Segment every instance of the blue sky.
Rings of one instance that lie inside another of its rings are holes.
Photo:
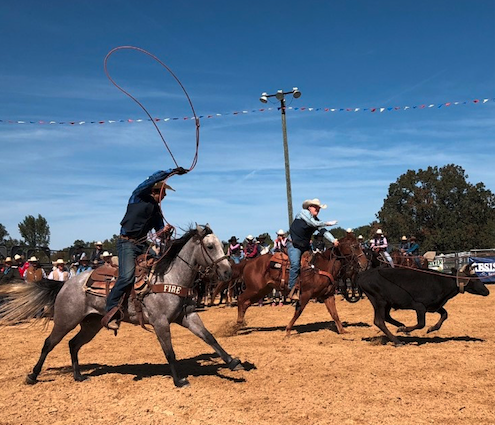
[[[3,54],[0,66],[0,167],[3,184],[0,220],[12,237],[19,237],[17,225],[27,215],[43,215],[50,225],[52,250],[68,246],[76,239],[90,240],[105,239],[117,233],[131,191],[152,172],[175,166],[151,122],[69,125],[10,124],[5,121],[100,121],[147,118],[143,111],[109,82],[103,70],[103,59],[112,48],[124,45],[138,46],[157,56],[175,72],[190,94],[198,115],[260,109],[260,93],[300,88],[302,96],[287,103],[293,107],[336,108],[400,107],[490,98],[489,102],[437,108],[413,109],[379,113],[287,111],[287,123],[295,214],[305,199],[317,197],[330,206],[320,216],[324,220],[336,219],[343,228],[369,224],[382,205],[390,184],[406,171],[452,163],[464,167],[471,183],[481,182],[495,192],[495,172],[492,155],[495,144],[495,2],[491,1],[306,1],[202,1],[176,2],[156,1],[48,2],[3,0],[0,27]],[[276,111],[231,115],[201,120],[199,163],[191,173],[168,180],[177,191],[166,198],[163,208],[166,219],[177,227],[208,222],[221,239],[275,231],[288,226],[280,112]],[[187,101],[173,78],[147,56],[131,51],[118,51],[108,60],[112,77],[146,106],[154,118],[192,116]],[[189,167],[194,154],[194,127],[191,121],[178,120],[158,123],[180,166]]]

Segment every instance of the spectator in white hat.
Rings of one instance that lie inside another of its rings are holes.
[[[101,241],[97,241],[95,244],[95,248],[92,253],[90,259],[91,264],[95,265],[96,267],[99,265],[103,264],[103,260],[101,257],[103,253],[103,245]]]
[[[65,267],[65,263],[63,259],[58,259],[55,263],[56,268],[49,273],[48,279],[60,281],[67,281],[69,277],[69,273]]]
[[[388,246],[388,242],[381,229],[377,229],[374,237],[370,241],[370,247],[376,255],[381,255],[393,268],[394,266],[393,261],[390,255],[387,250]]]
[[[29,262],[29,266],[26,271],[24,277],[25,281],[31,283],[38,282],[45,278],[46,280],[46,273],[41,267],[39,260],[36,256],[32,256],[28,261]]]
[[[0,275],[0,284],[8,283],[12,279],[16,278],[20,279],[21,277],[18,270],[18,267],[12,265],[12,259],[11,257],[7,257],[4,262],[4,266],[2,271]]]
[[[296,300],[299,298],[295,291],[295,285],[300,272],[300,262],[302,254],[310,249],[311,238],[315,230],[337,224],[337,221],[319,221],[318,214],[321,209],[326,209],[327,205],[321,203],[318,198],[305,200],[302,205],[302,210],[296,216],[290,228],[290,239],[287,245],[290,262],[289,286],[291,299]],[[323,236],[337,247],[339,242],[328,230]]]
[[[272,250],[273,253],[278,252],[288,253],[287,252],[287,242],[288,240],[286,236],[286,232],[282,229],[277,230],[277,236],[274,242],[274,246]]]
[[[24,261],[24,257],[23,255],[15,254],[14,256],[15,266],[17,266],[20,274],[21,278],[25,277],[26,270],[27,270],[29,266],[29,262],[28,261]]]
[[[246,245],[244,249],[246,259],[251,259],[256,257],[259,255],[258,246],[253,236],[249,234],[246,238]]]
[[[109,251],[105,251],[102,255],[103,262],[104,260],[103,266],[108,266],[116,268],[118,267],[113,263],[112,258],[113,258],[113,254],[108,252]]]

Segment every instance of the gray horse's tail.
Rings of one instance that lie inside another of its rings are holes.
[[[40,320],[44,318],[49,320],[53,315],[53,309],[56,298],[64,283],[59,281],[44,279],[35,283],[28,283],[20,279],[13,279],[10,284],[0,285],[0,298],[4,299],[0,306],[0,325],[10,325],[33,319]]]

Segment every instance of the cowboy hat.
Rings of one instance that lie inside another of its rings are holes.
[[[105,251],[102,255],[102,257],[112,257],[113,255],[107,251]]]
[[[86,253],[83,252],[79,259],[79,261],[89,261],[89,259],[87,257]]]
[[[33,256],[27,261],[32,262],[39,262],[39,259],[35,256]]]
[[[22,258],[21,257],[21,256],[17,254],[14,256],[14,260],[16,260],[16,261]]]
[[[246,238],[246,240],[252,241],[254,238],[252,235],[248,235]]]
[[[56,259],[58,260],[54,263],[57,265],[65,265],[65,263],[63,259]]]
[[[280,229],[277,231],[277,235],[283,236],[284,234],[285,236],[285,231],[282,229]]]
[[[100,241],[97,241],[95,244],[95,246],[103,245],[104,244]]]
[[[237,238],[234,236],[232,236],[229,240],[229,242],[237,242]]]
[[[152,191],[159,191],[162,189],[162,185],[166,191],[167,188],[168,189],[174,191],[175,191],[174,189],[163,181],[158,181],[160,182],[155,183],[153,187],[152,186]]]
[[[405,235],[401,237],[402,242],[403,241],[406,241],[407,239],[407,238]]]
[[[383,233],[381,229],[377,229],[376,234],[381,235],[383,235]]]
[[[5,258],[4,262],[12,262],[12,258],[10,257],[6,257],[8,258]]]
[[[364,238],[361,234],[360,236],[359,234],[358,239],[364,239]]]
[[[322,209],[326,209],[327,207],[327,205],[325,204],[321,204],[321,202],[318,198],[314,198],[314,199],[305,200],[302,205],[303,210],[304,209],[308,209],[309,206],[316,206]]]
[[[347,228],[346,231],[346,233],[352,233],[353,232],[352,228]]]

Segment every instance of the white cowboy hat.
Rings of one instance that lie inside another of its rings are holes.
[[[277,231],[277,235],[283,236],[284,234],[285,236],[285,231],[282,229],[280,229]]]
[[[327,207],[327,205],[325,204],[321,204],[321,201],[317,198],[313,198],[315,199],[306,200],[303,202],[302,207],[304,209],[308,209],[309,206],[316,206],[322,209],[326,209]]]
[[[100,241],[98,241],[94,244],[97,245],[95,246],[102,245],[104,244]]]
[[[407,241],[407,237],[405,235],[401,237],[401,240],[405,241],[406,239]]]
[[[4,261],[5,262],[12,262],[12,258],[11,257],[7,257]]]
[[[246,240],[252,241],[254,238],[252,235],[248,235],[246,238]]]
[[[105,251],[102,255],[102,257],[112,257],[112,254],[107,251]]]
[[[16,260],[16,261],[22,258],[21,257],[21,256],[17,254],[14,256],[14,260]]]
[[[59,264],[64,265],[65,265],[65,263],[63,259],[56,259],[58,260],[54,263],[57,265],[61,265]]]
[[[353,232],[352,228],[347,228],[346,231],[346,233],[352,233]]]
[[[37,262],[39,261],[37,257],[35,256],[33,256],[27,261],[32,262]]]
[[[358,239],[364,239],[364,238],[361,234],[360,236],[359,234]]]
[[[384,234],[383,233],[381,229],[377,229],[376,234],[380,235]]]
[[[162,188],[163,185],[166,191],[167,189],[170,190],[175,191],[175,189],[174,189],[163,181],[160,181],[156,183],[155,184],[151,189],[155,191],[163,189]]]

